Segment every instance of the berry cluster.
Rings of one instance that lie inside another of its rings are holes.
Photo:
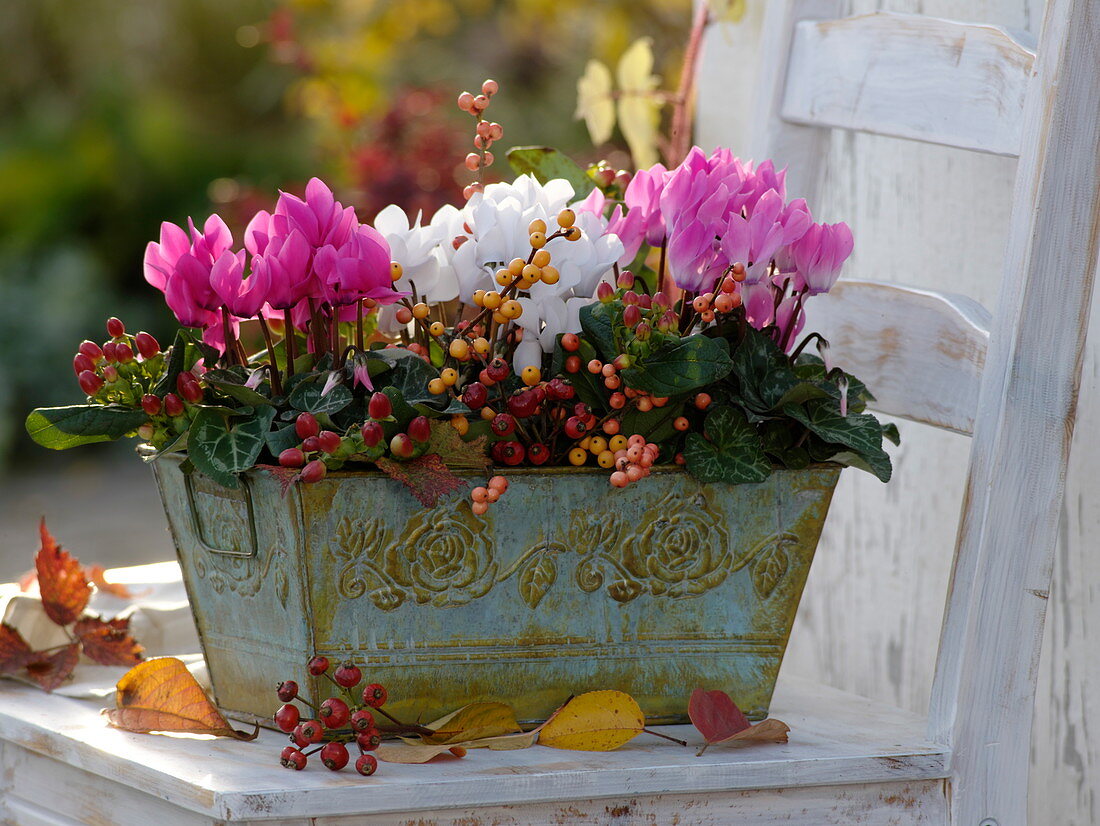
[[[491,477],[486,487],[475,487],[471,492],[472,510],[475,515],[484,515],[488,510],[489,506],[497,501],[507,490],[509,483],[505,477],[498,475]]]
[[[377,759],[370,752],[378,748],[382,740],[382,731],[375,722],[374,712],[390,717],[382,708],[387,698],[386,688],[376,683],[368,684],[357,694],[353,691],[362,681],[362,670],[351,662],[344,662],[330,674],[330,663],[326,657],[316,656],[308,664],[308,672],[314,676],[324,676],[338,689],[342,697],[330,697],[317,706],[301,695],[298,684],[291,680],[279,683],[275,694],[284,703],[274,715],[276,726],[289,734],[292,744],[281,751],[281,765],[297,771],[305,768],[309,756],[319,753],[321,762],[330,770],[337,771],[345,767],[350,760],[349,747],[353,742],[360,752],[354,764],[359,775],[370,776],[377,770]],[[304,719],[296,700],[312,711],[312,716]]]
[[[499,85],[495,80],[486,79],[481,86],[481,93],[476,95],[464,90],[458,97],[457,102],[458,108],[474,117],[476,121],[475,135],[473,142],[476,151],[466,154],[465,165],[468,170],[478,173],[478,181],[465,187],[463,191],[464,198],[469,199],[474,193],[483,190],[482,171],[494,162],[493,153],[489,150],[493,143],[503,138],[503,127],[498,123],[489,121],[483,117],[483,113],[490,106],[492,96],[499,92]]]

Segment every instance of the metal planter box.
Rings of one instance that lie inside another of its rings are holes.
[[[625,490],[610,488],[605,473],[566,468],[509,471],[510,490],[480,518],[460,496],[427,511],[400,484],[377,472],[333,472],[319,484],[295,486],[283,497],[279,480],[264,471],[249,472],[240,490],[225,490],[198,473],[186,478],[176,457],[163,457],[153,465],[220,707],[265,718],[278,707],[273,685],[291,676],[317,694],[329,694],[306,675],[304,665],[314,653],[366,663],[367,678],[388,686],[393,712],[427,720],[472,701],[495,700],[511,703],[521,721],[543,720],[571,694],[610,687],[630,692],[655,722],[685,722],[687,697],[698,686],[724,689],[756,720],[765,714],[840,468],[828,464],[799,471],[778,470],[764,484],[733,486],[699,483],[677,468],[662,469]]]

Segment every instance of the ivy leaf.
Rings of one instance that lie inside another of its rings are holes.
[[[599,60],[591,59],[587,63],[584,73],[577,81],[577,105],[574,118],[584,120],[593,144],[599,146],[610,140],[615,122],[615,105],[612,94],[612,77],[610,69]]]
[[[456,476],[437,454],[426,454],[417,458],[406,461],[396,461],[386,458],[376,460],[376,466],[409,489],[421,504],[428,508],[433,508],[441,498],[467,485],[466,481]]]
[[[764,452],[759,435],[740,410],[732,407],[717,407],[706,417],[704,430],[706,435],[689,432],[683,453],[688,471],[696,478],[704,482],[722,482],[733,484],[762,482],[770,475],[772,468]]]
[[[114,405],[101,405],[96,404],[34,409],[25,420],[25,427],[29,436],[38,444],[51,449],[60,450],[91,443],[115,440],[134,431],[147,421],[148,417],[143,410]]]
[[[631,367],[621,371],[622,380],[630,387],[663,397],[686,394],[725,378],[732,366],[731,357],[715,339],[700,335],[696,335],[659,345],[651,355],[639,360]]]
[[[91,596],[92,588],[86,577],[83,567],[66,551],[62,549],[48,530],[44,517],[40,522],[40,534],[41,546],[36,556],[35,563],[43,607],[47,615],[54,623],[64,626],[75,622],[83,612]]]
[[[32,649],[17,630],[8,624],[0,624],[0,674],[9,674],[20,669],[25,665],[28,656],[32,653]]]
[[[73,643],[52,654],[45,652],[34,652],[28,656],[25,665],[26,675],[40,686],[44,691],[51,692],[58,687],[71,675],[79,660],[79,647],[78,643]]]
[[[228,427],[225,418],[217,411],[203,410],[197,415],[191,426],[189,442],[189,456],[197,469],[223,486],[235,489],[240,485],[235,475],[252,468],[266,444],[265,437],[275,413],[274,407],[266,407],[252,416]]]
[[[560,151],[550,147],[540,146],[520,146],[509,149],[506,154],[509,164],[517,175],[530,174],[543,185],[552,179],[563,178],[573,186],[575,199],[584,199],[595,187],[594,183],[577,163]]]
[[[143,648],[130,634],[130,618],[116,618],[106,621],[97,617],[89,617],[78,621],[73,628],[73,633],[80,641],[84,654],[100,665],[125,666],[133,666],[141,661]]]
[[[732,354],[732,375],[737,379],[743,403],[752,411],[762,414],[772,411],[800,381],[785,354],[770,338],[750,327],[741,343]]]
[[[876,418],[869,414],[850,412],[843,417],[830,399],[809,401],[804,405],[788,405],[782,409],[784,413],[802,424],[813,433],[826,442],[847,447],[862,460],[860,464],[850,463],[870,471],[883,481],[888,481],[891,475],[891,464],[888,456],[882,448],[883,428]]]
[[[579,318],[584,336],[595,346],[596,354],[604,361],[609,361],[615,358],[620,352],[615,340],[612,321],[613,317],[620,316],[623,308],[620,302],[595,302],[584,306],[579,310]]]
[[[350,390],[342,385],[334,385],[327,394],[322,395],[323,387],[315,381],[303,381],[296,386],[289,396],[289,404],[297,410],[314,414],[322,414],[333,415],[347,407],[353,401],[353,396]]]
[[[789,565],[789,558],[782,542],[774,542],[755,562],[751,572],[754,588],[758,596],[765,598],[769,596],[787,572]]]

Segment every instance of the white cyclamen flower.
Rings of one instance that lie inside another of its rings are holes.
[[[453,206],[445,206],[438,211],[428,226],[421,226],[419,213],[414,223],[410,222],[404,211],[398,205],[389,205],[376,216],[374,226],[383,236],[390,247],[392,259],[402,266],[402,277],[393,285],[397,290],[416,294],[419,300],[429,303],[451,301],[458,295],[458,281],[443,248],[450,245],[450,232],[455,220],[461,225],[460,213]],[[379,321],[381,328],[389,333],[404,327],[395,320],[396,305],[381,309]]]

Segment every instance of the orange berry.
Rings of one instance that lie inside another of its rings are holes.
[[[480,486],[474,488],[471,492],[471,499],[475,502],[483,502],[487,500],[488,491],[486,487]]]
[[[430,307],[425,303],[421,302],[416,304],[412,308],[412,313],[414,318],[419,319],[427,318],[430,312]]]
[[[532,258],[532,265],[539,268],[545,267],[550,263],[551,259],[550,253],[544,249],[539,249]]]
[[[603,423],[602,428],[603,432],[608,435],[611,436],[618,434],[621,426],[618,419],[609,419]]]
[[[442,378],[434,378],[428,382],[428,391],[434,395],[440,395],[446,392],[447,386]]]
[[[463,415],[456,415],[451,417],[450,422],[451,426],[461,435],[465,435],[469,429],[469,422]]]
[[[549,265],[547,265],[542,267],[541,278],[542,282],[552,286],[560,280],[560,273],[558,269]]]
[[[503,301],[503,299],[500,293],[496,291],[485,292],[482,299],[483,306],[491,310],[498,309]]]
[[[521,272],[521,277],[532,283],[538,280],[541,276],[541,268],[533,263],[525,265],[525,266]]]
[[[581,367],[581,360],[579,356],[571,355],[565,359],[565,368],[567,373],[576,373],[580,371]]]
[[[527,366],[521,372],[521,379],[527,386],[532,387],[540,383],[541,379],[541,371],[538,367],[532,366]]]
[[[635,464],[628,466],[625,472],[630,482],[635,482],[642,478],[645,475],[642,468]]]
[[[507,270],[499,270],[495,278],[497,284],[501,286],[507,286],[511,284],[513,280],[512,274]]]
[[[654,406],[652,400],[648,397],[640,397],[637,402],[637,409],[641,412],[648,412],[653,409]]]
[[[562,336],[561,341],[562,348],[567,352],[574,352],[578,350],[580,345],[580,340],[578,335],[574,333],[567,333]]]
[[[705,410],[710,406],[712,399],[710,395],[706,393],[700,393],[695,396],[694,403],[695,407],[700,410]]]
[[[490,503],[495,503],[499,499],[501,495],[501,491],[494,488],[488,488],[487,501]]]
[[[592,359],[587,366],[588,371],[593,374],[598,374],[601,372],[604,365],[597,359]]]
[[[674,428],[679,431],[685,431],[689,429],[690,423],[686,417],[680,416],[675,419],[673,423]]]
[[[727,313],[734,309],[734,301],[732,296],[727,293],[723,293],[716,297],[714,304],[715,311],[722,313]]]
[[[488,340],[483,337],[478,337],[473,342],[474,351],[483,356],[490,352],[491,346]]]
[[[507,478],[501,475],[494,475],[489,481],[488,485],[490,489],[496,490],[501,493],[505,492],[509,485]]]
[[[463,360],[469,358],[470,345],[465,339],[455,339],[451,341],[448,350],[450,355],[456,359]]]
[[[617,374],[604,378],[605,387],[612,390],[617,390],[621,385],[621,379]]]
[[[391,274],[391,281],[397,281],[402,277],[403,271],[402,265],[396,261],[392,261],[390,266]]]
[[[715,320],[715,313],[711,310],[707,310],[700,314],[700,319],[705,323],[709,323]]]
[[[470,152],[466,157],[464,162],[467,169],[471,171],[477,171],[481,165],[481,158],[479,154],[475,152]]]
[[[511,299],[503,304],[500,309],[500,313],[508,320],[519,318],[523,312],[523,307],[518,301]]]
[[[440,372],[440,378],[448,387],[453,386],[457,383],[458,377],[458,372],[452,368],[446,368]]]
[[[597,464],[602,468],[608,469],[614,466],[614,454],[609,450],[604,450],[597,455]]]
[[[512,276],[519,276],[527,262],[521,258],[515,258],[508,264],[508,270]]]
[[[628,439],[628,443],[630,447],[636,446],[644,448],[646,443],[644,437],[639,434],[632,434]]]
[[[597,455],[607,450],[608,445],[607,440],[599,436],[590,437],[587,449],[592,453]]]
[[[574,225],[576,218],[575,212],[571,209],[564,209],[557,215],[557,222],[560,227],[564,229],[569,229]]]
[[[490,421],[496,417],[496,411],[488,406],[484,406],[480,412],[480,416],[483,420]]]
[[[488,510],[490,504],[486,501],[481,502],[473,502],[471,506],[472,512],[476,515],[484,515]]]
[[[709,308],[709,303],[704,296],[697,296],[692,302],[692,306],[695,311],[701,313],[705,311]]]
[[[609,399],[609,404],[612,408],[617,410],[625,407],[627,399],[623,393],[619,392],[613,392]]]
[[[506,324],[509,320],[507,316],[506,316],[498,310],[494,311],[492,317],[494,322],[500,325]]]
[[[600,372],[605,377],[609,377],[615,375],[616,371],[614,364],[608,363],[603,365]]]
[[[396,311],[395,316],[397,321],[401,324],[407,324],[411,322],[413,318],[412,312],[406,307],[399,307]]]
[[[629,479],[626,473],[619,471],[613,472],[610,477],[610,484],[615,487],[622,488],[626,487],[629,483]]]
[[[435,321],[429,327],[429,331],[432,336],[437,338],[443,335],[446,329],[444,324],[439,321]]]
[[[541,233],[545,234],[547,230],[547,224],[541,219],[535,219],[530,222],[528,229],[529,234]]]
[[[669,401],[669,397],[651,397],[654,407],[661,408],[667,405]]]
[[[628,441],[627,437],[621,434],[617,434],[610,439],[608,444],[608,448],[616,453],[625,450],[628,446]]]
[[[564,238],[569,241],[576,241],[580,239],[582,234],[579,227],[573,226],[566,230]]]
[[[545,245],[547,240],[544,232],[532,232],[529,237],[529,241],[532,248],[539,249]]]
[[[571,464],[575,466],[583,465],[587,459],[588,453],[584,448],[576,447],[569,450],[568,459]]]
[[[482,85],[482,93],[487,96],[491,96],[499,90],[499,85],[494,79],[486,79]]]

